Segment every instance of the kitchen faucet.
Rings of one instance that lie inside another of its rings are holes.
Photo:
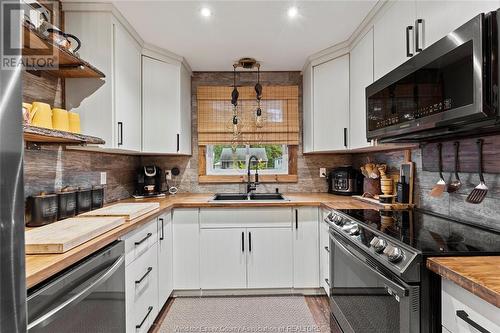
[[[256,190],[256,187],[259,183],[258,172],[258,162],[259,162],[258,158],[254,155],[251,155],[248,161],[247,180],[247,194],[249,194],[253,191]],[[256,164],[255,171],[255,175],[254,182],[251,182],[251,175],[250,171],[251,167],[251,162],[253,158],[257,162]]]

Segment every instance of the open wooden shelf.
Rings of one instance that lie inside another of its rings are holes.
[[[100,138],[86,135],[78,134],[62,131],[43,128],[32,126],[23,125],[24,136],[24,140],[28,142],[41,143],[49,143],[54,144],[54,143],[77,144],[103,144],[106,142]]]
[[[50,74],[58,77],[73,78],[104,78],[105,74],[87,62],[81,59],[69,51],[62,48],[49,39],[45,37],[25,23],[24,25],[23,58],[26,70],[37,70],[44,71]],[[31,66],[34,60],[39,60],[43,64],[45,59],[52,59],[55,69]]]

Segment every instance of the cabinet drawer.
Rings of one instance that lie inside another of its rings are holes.
[[[451,332],[458,333],[465,333],[478,332],[473,325],[478,325],[490,332],[500,332],[500,309],[462,288],[449,280],[442,279],[442,325]]]
[[[158,295],[157,290],[158,282],[157,278],[158,274],[157,259],[157,242],[149,250],[126,267],[126,275],[125,279],[126,289],[126,311],[128,332],[147,332],[151,324],[158,313],[157,300]],[[141,323],[144,318],[146,319],[139,329],[135,327]],[[148,310],[151,305],[151,311]]]
[[[281,208],[254,208],[228,209],[220,208],[200,209],[200,228],[225,228],[248,227],[291,227],[292,223],[292,210],[289,208]]]
[[[127,266],[150,249],[157,241],[157,220],[155,219],[145,225],[127,234],[122,238],[125,243],[125,262],[126,266]]]

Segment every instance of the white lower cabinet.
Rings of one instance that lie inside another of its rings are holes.
[[[131,249],[126,254],[125,283],[126,313],[126,333],[147,332],[158,313],[158,270],[156,232],[154,235],[154,242],[149,242],[152,236],[148,236],[151,229],[155,230],[157,223],[155,219],[144,226],[132,232],[124,237],[125,247]],[[132,248],[139,248],[144,249],[139,253]],[[143,234],[146,235],[140,239]]]
[[[161,310],[163,306],[173,291],[173,250],[172,239],[173,241],[172,232],[172,214],[170,210],[169,212],[162,214],[158,219],[158,243],[157,250],[158,268],[157,272],[158,278],[158,309]]]
[[[293,209],[293,223],[292,227],[293,241],[293,284],[294,288],[319,288],[319,270],[318,234],[318,207],[300,207]]]
[[[247,264],[248,288],[290,288],[293,284],[293,264],[291,231],[290,228],[248,228],[248,237],[249,243]]]
[[[330,288],[329,276],[330,264],[330,259],[329,230],[329,225],[321,219],[319,227],[319,246],[320,268],[320,285],[325,291],[329,296]],[[323,211],[322,215],[323,219],[328,213],[327,211]]]
[[[442,326],[449,331],[455,333],[492,332],[500,332],[500,309],[448,280],[442,278]]]
[[[226,228],[224,229],[201,229],[200,234],[201,252],[200,256],[201,274],[200,280],[202,289],[241,289],[246,288],[246,253],[247,245],[245,228]]]
[[[173,275],[174,273],[173,284],[175,290],[181,290],[200,289],[200,248],[199,209],[175,209],[173,212]]]

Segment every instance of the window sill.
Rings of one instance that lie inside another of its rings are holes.
[[[247,175],[199,175],[198,182],[202,184],[228,183],[247,183]],[[266,174],[262,175],[259,175],[259,183],[294,183],[298,182],[298,175],[275,174],[275,175]]]

